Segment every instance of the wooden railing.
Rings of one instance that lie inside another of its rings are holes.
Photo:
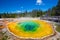
[[[47,20],[51,21],[58,22],[60,23],[60,16],[51,16],[53,17],[47,16],[49,17],[40,17],[40,19]]]

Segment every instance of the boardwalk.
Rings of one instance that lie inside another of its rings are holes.
[[[47,20],[55,22],[60,23],[60,16],[53,16],[51,17],[40,17],[40,19]]]

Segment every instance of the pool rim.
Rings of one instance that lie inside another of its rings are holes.
[[[49,22],[50,25],[52,25],[51,27],[52,27],[53,33],[49,35],[45,36],[41,38],[32,38],[32,37],[29,38],[29,37],[20,37],[20,36],[15,35],[13,32],[10,31],[7,25],[7,30],[8,30],[8,32],[12,35],[18,38],[21,38],[21,39],[44,39],[44,38],[49,37],[55,34],[55,29],[53,28],[55,25],[53,25],[51,24],[51,21],[42,20],[42,21]],[[39,20],[38,18],[37,20]],[[41,19],[40,20],[41,20]],[[12,21],[13,22],[13,21]],[[8,24],[7,24],[8,25]]]

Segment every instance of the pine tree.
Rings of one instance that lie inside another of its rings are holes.
[[[58,0],[58,3],[56,7],[56,11],[55,9],[56,13],[55,16],[60,16],[60,0]]]

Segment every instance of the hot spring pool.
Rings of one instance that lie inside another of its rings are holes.
[[[7,29],[8,27],[9,32],[10,32],[14,35],[20,38],[28,38],[26,39],[30,38],[35,39],[37,38],[42,39],[42,38],[50,36],[54,34],[53,28],[51,24],[47,22],[42,20],[36,20],[38,19],[34,20],[22,20],[14,22],[12,21],[13,22],[8,22]]]

